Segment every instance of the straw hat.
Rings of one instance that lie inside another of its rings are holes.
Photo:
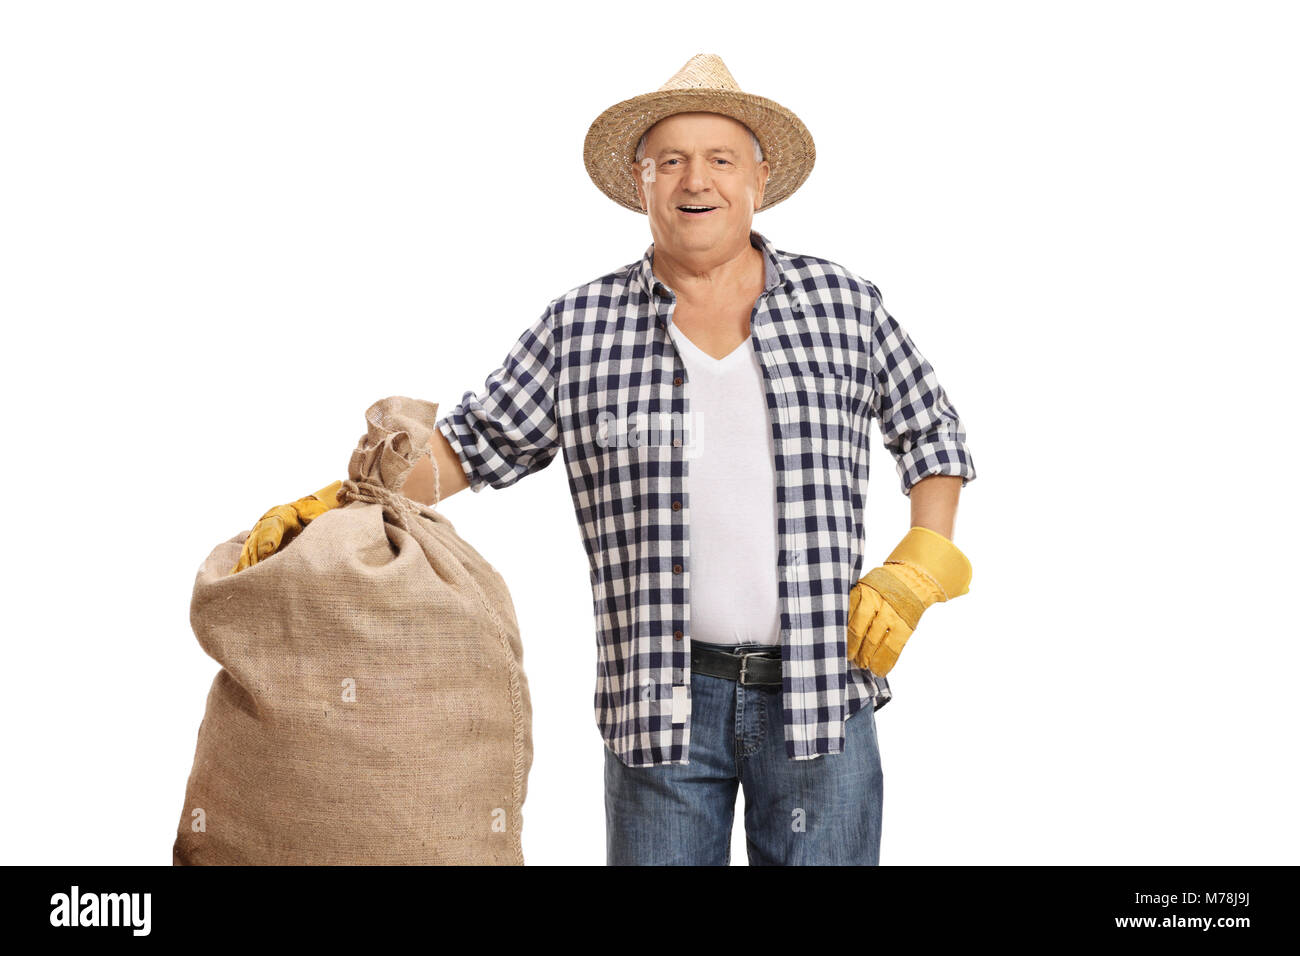
[[[642,214],[636,187],[635,149],[642,135],[657,122],[672,114],[698,111],[724,114],[742,123],[755,133],[770,171],[760,211],[787,199],[807,178],[815,162],[815,148],[811,134],[795,114],[772,100],[742,91],[718,55],[698,53],[658,90],[628,99],[609,107],[592,123],[584,143],[584,162],[591,178],[600,190],[620,205]]]

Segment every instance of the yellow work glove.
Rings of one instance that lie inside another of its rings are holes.
[[[288,544],[312,520],[328,510],[339,507],[337,495],[342,483],[339,479],[315,493],[290,503],[270,508],[257,522],[244,542],[239,561],[230,573],[236,573],[272,555],[283,545]]]
[[[919,526],[912,528],[881,566],[872,570],[855,584],[850,595],[847,644],[847,657],[859,666],[883,677],[891,670],[925,609],[932,605],[967,593],[972,574],[969,560],[949,539],[934,531]]]

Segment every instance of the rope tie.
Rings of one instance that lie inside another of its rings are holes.
[[[382,484],[365,479],[354,480],[348,479],[342,481],[337,497],[341,507],[352,501],[380,504],[396,518],[407,532],[411,533],[410,517],[420,514],[418,506],[408,498],[392,491]]]

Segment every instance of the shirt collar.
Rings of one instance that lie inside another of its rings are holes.
[[[775,248],[765,236],[755,230],[750,230],[750,243],[763,254],[765,263],[765,281],[764,292],[771,291],[774,287],[787,285],[789,280],[782,268]],[[672,294],[653,273],[653,256],[654,246],[653,242],[646,250],[640,263],[636,268],[633,280],[635,286],[644,295],[651,299],[654,292],[664,296]]]

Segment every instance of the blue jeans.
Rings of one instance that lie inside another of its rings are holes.
[[[604,774],[608,865],[728,865],[738,785],[744,789],[744,820],[750,865],[878,865],[884,783],[872,706],[868,704],[846,722],[845,752],[796,761],[786,757],[781,687],[740,686],[736,681],[693,673],[689,763],[630,768],[606,746]],[[759,650],[758,644],[722,645],[694,643],[724,650]]]

